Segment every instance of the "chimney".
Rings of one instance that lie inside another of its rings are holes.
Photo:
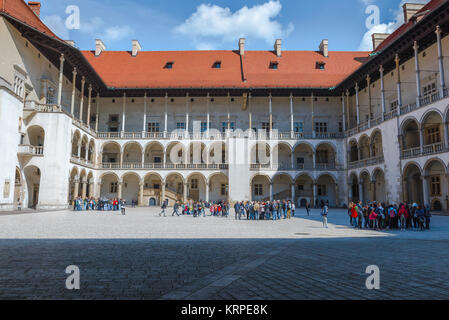
[[[322,41],[319,46],[319,50],[322,54],[323,56],[327,58],[328,56],[328,41],[329,40],[326,39],[322,40]]]
[[[28,5],[35,14],[39,17],[40,17],[40,13],[41,3],[39,2],[34,2],[30,1],[29,3],[28,1]]]
[[[240,38],[239,41],[239,50],[240,56],[244,56],[245,50],[245,38]]]
[[[104,44],[102,40],[98,39],[96,39],[96,43],[95,56],[99,56],[102,52],[106,50],[106,46]]]
[[[142,50],[141,46],[138,40],[132,40],[132,56],[135,57],[137,56],[138,52]]]
[[[276,53],[277,57],[281,57],[282,56],[282,52],[281,45],[282,41],[281,39],[277,39],[275,42],[274,47],[274,49]]]
[[[373,33],[372,35],[373,51],[375,51],[380,44],[387,38],[391,35],[390,34],[384,33]]]
[[[403,6],[404,17],[404,21],[405,23],[409,22],[412,17],[425,6],[425,4],[409,3],[405,3]]]
[[[73,47],[75,47],[75,41],[71,40],[64,40],[66,43]]]

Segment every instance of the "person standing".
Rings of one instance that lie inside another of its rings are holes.
[[[294,201],[292,201],[291,204],[291,212],[293,217],[295,217],[295,213],[296,207]]]
[[[121,211],[122,215],[125,215],[126,214],[125,210],[126,210],[125,208],[126,200],[121,200]]]
[[[307,200],[306,204],[305,209],[306,207],[307,216],[311,215],[310,214],[310,204]]]
[[[172,216],[174,216],[176,214],[178,217],[179,215],[178,211],[179,209],[179,204],[177,200],[174,205],[173,210]]]
[[[322,210],[321,213],[323,224],[323,228],[328,228],[327,220],[328,214],[328,207],[329,206],[325,205]]]
[[[234,206],[235,214],[235,220],[240,220],[240,206],[239,202],[236,202]]]
[[[164,217],[166,217],[166,209],[167,205],[165,199],[162,203],[161,208],[161,213],[160,211],[159,215],[160,217],[163,213]]]

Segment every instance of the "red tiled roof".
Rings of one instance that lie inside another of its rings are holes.
[[[59,39],[40,19],[23,0],[0,0],[0,11],[4,12],[10,16],[36,29],[41,32],[57,39]]]
[[[380,51],[384,49],[389,45],[392,43],[407,31],[413,27],[414,23],[412,20],[409,21],[403,24],[397,29],[378,46],[375,51]],[[431,12],[432,11],[441,5],[445,0],[432,0],[424,6],[421,10],[419,10],[417,14],[425,13],[427,11]]]
[[[139,52],[137,57],[132,57],[129,51],[103,51],[100,56],[96,57],[93,51],[81,51],[108,87],[125,88],[217,88],[281,87],[328,88],[336,85],[359,67],[368,58],[368,52],[329,52],[329,58],[324,58],[321,53],[312,51],[283,51],[280,59],[272,51],[251,51],[245,50],[242,67],[238,51],[179,51]],[[320,61],[326,61],[325,70],[318,70],[315,64]],[[269,68],[270,61],[279,61],[278,69],[274,70]],[[216,69],[212,67],[215,61],[221,61],[221,69]],[[163,68],[168,61],[174,61],[172,69]],[[242,70],[246,81],[242,81]]]

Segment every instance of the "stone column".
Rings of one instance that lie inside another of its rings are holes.
[[[88,102],[87,117],[86,122],[88,127],[90,128],[90,118],[91,110],[92,92],[92,85],[89,85],[88,90]]]
[[[347,114],[346,112],[347,124],[347,128],[348,130],[351,126],[350,121],[350,115],[349,108],[350,110],[349,95],[349,90],[346,90],[346,106]]]
[[[248,102],[249,118],[249,129],[251,133],[252,127],[252,113],[251,102],[252,98],[251,93],[249,93],[248,98]]]
[[[100,95],[101,94],[97,93],[96,100],[96,119],[95,128],[95,132],[98,132],[99,120],[99,113],[100,99]]]
[[[122,134],[122,136],[125,131],[126,113],[125,115],[126,109],[126,91],[123,96],[123,100],[122,115],[122,131],[121,129]]]
[[[348,203],[346,204],[350,205],[349,204],[353,199],[353,187],[351,183],[349,183],[348,186]]]
[[[294,152],[292,152],[291,156],[290,160],[291,158],[291,169],[295,169],[295,156]]]
[[[183,201],[185,205],[187,202],[187,194],[188,186],[188,182],[184,182],[183,187],[184,187],[183,190]]]
[[[139,201],[138,205],[140,206],[144,206],[144,184],[142,181],[139,185]]]
[[[437,36],[438,56],[439,65],[440,85],[440,98],[444,97],[445,82],[444,65],[444,58],[442,48],[441,35],[441,31],[442,33],[440,26],[437,26],[435,32]]]
[[[363,183],[361,182],[360,181],[358,185],[359,191],[359,200],[358,198],[359,202],[361,200],[363,200]]]
[[[71,114],[73,118],[74,116],[74,109],[75,103],[76,85],[76,81],[77,71],[76,66],[73,70],[72,75],[73,73],[72,86],[72,90],[71,107]]]
[[[165,97],[165,101],[164,118],[164,137],[167,137],[168,127],[168,93],[166,93]]]
[[[296,205],[296,191],[295,184],[294,182],[291,186],[291,190],[292,200],[295,205]]]
[[[317,151],[313,152],[313,158],[312,156],[313,160],[313,169],[316,169],[316,152]]]
[[[424,205],[426,206],[430,204],[429,201],[429,185],[428,176],[424,176],[420,178],[422,179],[421,180],[423,185],[423,193]]]
[[[339,188],[338,184],[335,184],[335,199],[336,207],[340,207],[339,194]]]
[[[357,121],[357,125],[360,125],[360,113],[359,96],[359,87],[357,82],[356,81],[355,89],[356,105]]]
[[[449,122],[444,122],[444,142],[445,144],[446,150],[449,150]]]
[[[147,117],[147,94],[145,91],[144,98],[144,111],[143,116],[142,133],[142,137],[145,138],[146,131]]]
[[[210,181],[207,181],[206,184],[205,188],[206,187],[205,201],[208,202],[209,202],[210,194]]]
[[[383,66],[380,66],[379,70],[380,74],[381,92],[381,97],[382,115],[382,120],[385,121],[386,106],[385,95],[384,76],[384,70]]]
[[[86,180],[82,180],[82,194],[81,196],[83,199],[86,198],[87,185],[87,181]]]
[[[400,109],[402,106],[402,93],[401,84],[400,67],[400,63],[399,54],[396,54],[395,59],[396,68],[397,78],[397,97],[398,101],[397,114],[400,115]]]
[[[75,179],[74,182],[75,182],[74,191],[73,198],[75,198],[79,196],[79,179]]]
[[[230,118],[230,111],[231,97],[229,92],[228,91],[228,96],[227,113],[227,127],[228,133],[226,134],[229,134],[231,129]]]
[[[120,168],[123,168],[123,157],[124,153],[122,151],[120,154]]]
[[[95,198],[100,198],[101,194],[101,180],[99,180],[96,185],[95,194]]]
[[[270,182],[270,201],[273,201],[274,199],[274,185],[273,187],[274,183],[271,181]]]
[[[423,153],[423,149],[425,144],[424,135],[424,130],[425,129],[421,128],[419,130],[420,137],[419,135],[420,139],[420,150],[422,156]]]
[[[185,127],[185,136],[188,137],[189,129],[189,94],[187,91],[186,98],[186,115],[185,122],[186,120]]]
[[[272,107],[272,96],[270,91],[269,98],[269,129],[270,135],[271,137],[271,133],[273,129],[273,124]]]
[[[313,182],[313,195],[312,200],[313,198],[313,205],[312,203],[311,207],[315,208],[319,207],[316,205],[317,193],[317,186],[316,182]]]
[[[207,136],[209,136],[210,122],[210,95],[208,91],[207,96],[207,111],[206,128]]]
[[[166,196],[166,183],[163,181],[161,185],[161,204],[164,203]]]
[[[419,46],[417,42],[418,41],[414,41],[414,46],[413,46],[415,58],[416,79],[417,99],[416,98],[417,103],[417,107],[420,107],[421,105],[420,98],[422,97],[421,88],[420,71],[419,58],[419,54],[418,52]]]
[[[374,198],[376,198],[376,181],[371,181],[370,184],[370,199],[371,197],[370,201],[377,201],[379,200]]]
[[[85,78],[83,75],[81,82],[81,91],[80,104],[80,108],[79,119],[82,124],[83,116],[83,110],[84,100],[85,82]]]
[[[118,199],[122,199],[122,184],[123,184],[120,180],[118,183]]]
[[[293,93],[290,93],[290,124],[291,138],[295,137],[294,136],[294,110],[293,97]]]
[[[94,184],[95,183],[91,182],[89,184],[89,198],[95,197],[94,196]]]
[[[345,98],[344,93],[342,93],[342,120],[343,128],[343,132],[346,132],[346,115]],[[349,124],[348,125],[349,127]]]
[[[314,99],[314,94],[312,91],[311,98],[311,112],[312,128],[312,135],[314,139],[316,135],[315,129],[314,116],[314,103],[315,97]]]
[[[62,100],[62,92],[63,78],[64,60],[65,62],[64,54],[61,54],[60,59],[59,79],[58,88],[58,102],[57,100],[58,106],[61,106]]]
[[[368,110],[369,114],[368,121],[368,125],[369,129],[371,127],[372,113],[372,106],[371,89],[371,80],[370,75],[367,75],[366,79],[367,83],[368,102]]]
[[[80,160],[81,158],[81,140],[78,145],[78,152],[77,156]]]

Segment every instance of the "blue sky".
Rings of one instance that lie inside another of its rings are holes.
[[[166,0],[162,1],[144,0],[42,0],[41,17],[62,39],[75,40],[77,48],[93,51],[96,37],[102,39],[105,43],[108,50],[131,50],[131,40],[136,39],[141,43],[143,50],[180,50],[237,49],[238,37],[246,37],[246,49],[251,50],[271,50],[277,37],[283,40],[283,50],[316,50],[322,39],[329,39],[329,49],[338,51],[370,49],[370,32],[390,32],[402,22],[402,12],[400,7],[404,0],[251,0],[244,1],[230,0]],[[76,29],[68,30],[65,22],[69,16],[66,12],[68,6],[75,6],[79,8],[79,26],[74,25]],[[379,19],[373,19],[369,30],[366,25],[366,21],[370,14],[365,13],[369,5],[370,13],[375,5],[379,10]],[[428,0],[414,0],[413,2],[428,2]]]

